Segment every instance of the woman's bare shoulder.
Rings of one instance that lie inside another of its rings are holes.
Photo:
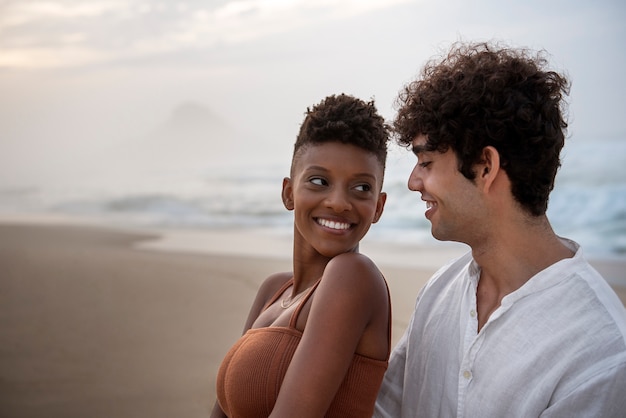
[[[356,253],[346,253],[334,257],[328,264],[325,270],[321,285],[323,284],[327,287],[331,287],[339,291],[343,290],[349,295],[355,296],[360,293],[364,295],[371,295],[371,292],[379,292],[382,290],[386,295],[386,285],[383,275],[375,263],[368,257],[362,254]]]
[[[277,272],[279,273],[274,273],[267,277],[262,283],[258,291],[258,295],[263,295],[265,300],[269,299],[271,297],[286,283],[293,277],[293,273],[289,272]]]
[[[379,280],[383,278],[382,274],[376,264],[367,256],[359,253],[344,253],[333,258],[328,264],[325,273],[338,274],[342,275],[347,274],[350,276],[369,277],[373,279]]]

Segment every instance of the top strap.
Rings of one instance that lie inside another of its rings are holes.
[[[289,327],[294,329],[296,328],[297,320],[301,311],[306,303],[311,297],[321,281],[321,277],[308,291],[304,298],[300,302],[291,317]],[[387,293],[388,305],[388,359],[392,350],[392,310],[390,289],[384,276],[382,276],[383,281],[384,281]],[[293,277],[281,289],[268,305],[268,306],[275,302],[279,295],[286,290],[286,289],[293,284]]]
[[[302,299],[298,305],[296,309],[292,315],[290,320],[289,327],[295,329],[296,327],[297,320],[301,311],[306,303],[310,298],[317,287],[321,281],[321,277],[315,284],[311,286],[306,295]]]
[[[391,296],[388,284],[384,276],[384,274],[382,277],[386,287],[388,299],[388,353],[387,358],[389,359],[392,349],[392,311]]]
[[[263,311],[265,310],[274,303],[275,303],[282,294],[286,289],[293,285],[293,280],[294,282],[293,276],[292,278],[285,282],[281,287],[264,306],[262,310]]]

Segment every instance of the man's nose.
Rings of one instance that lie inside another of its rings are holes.
[[[414,168],[410,174],[408,181],[408,186],[409,190],[414,191],[422,192],[423,188],[423,183],[422,178],[419,172],[419,168],[420,168],[418,164],[416,164]]]

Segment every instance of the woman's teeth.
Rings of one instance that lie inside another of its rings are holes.
[[[324,219],[318,218],[317,223],[325,227],[338,230],[345,230],[349,228],[351,224],[345,223],[332,221]]]

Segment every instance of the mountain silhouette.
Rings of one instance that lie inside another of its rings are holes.
[[[141,137],[118,144],[111,148],[110,153],[102,158],[107,165],[111,164],[119,171],[137,174],[144,174],[202,170],[216,163],[231,159],[237,144],[238,132],[206,106],[193,101],[187,101],[176,106],[172,111],[168,119]]]

